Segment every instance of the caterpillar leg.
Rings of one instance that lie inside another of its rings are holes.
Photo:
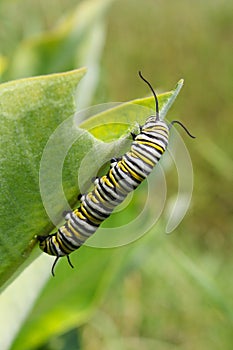
[[[137,135],[138,134],[136,134],[132,132],[130,133],[131,135],[133,140],[135,140],[135,139]]]
[[[58,259],[61,257],[57,256],[52,266],[51,272],[54,278],[55,276],[54,270],[56,263],[57,265]]]
[[[68,262],[72,269],[73,268],[74,268],[73,264],[71,262],[69,255],[65,256],[67,257]]]
[[[123,158],[121,157],[114,157],[113,158],[112,157],[110,161],[111,165],[113,163],[115,163],[121,160]]]
[[[136,136],[138,136],[142,131],[142,127],[143,126],[139,125],[139,134],[134,133],[132,132],[130,133],[132,137],[133,140],[135,140]]]
[[[60,257],[61,256],[56,256],[56,258],[52,266],[51,272],[53,276],[54,277],[55,277],[55,273],[54,270],[57,263]],[[68,264],[72,267],[70,268],[74,268],[73,264],[71,262],[69,255],[66,255],[68,262]]]
[[[73,213],[71,212],[73,211],[66,210],[64,211],[63,211],[62,215],[67,221],[68,219],[69,214]]]

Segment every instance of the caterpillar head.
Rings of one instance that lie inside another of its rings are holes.
[[[39,246],[42,251],[45,251],[46,250],[47,242],[46,243],[47,239],[48,236],[45,236],[37,235],[37,239],[39,242]]]
[[[178,124],[182,127],[191,138],[195,138],[188,130],[180,121],[174,120],[168,125],[164,122],[165,121],[160,120],[159,112],[159,108],[158,99],[156,94],[150,82],[145,79],[142,74],[140,70],[139,72],[139,75],[144,82],[150,87],[150,91],[151,90],[155,100],[155,109],[156,113],[155,116],[153,116],[149,117],[145,125],[149,122],[156,123],[156,125],[160,125],[163,127],[167,128],[168,130],[169,131],[173,124],[177,123]]]

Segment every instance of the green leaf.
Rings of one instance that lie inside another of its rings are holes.
[[[75,71],[10,82],[0,85],[0,128],[1,136],[0,159],[1,192],[0,201],[0,281],[1,285],[12,275],[28,256],[34,244],[33,237],[40,232],[49,232],[53,226],[49,221],[40,198],[39,177],[40,162],[43,150],[51,134],[61,122],[65,120],[76,111],[73,96],[77,85],[85,72],[85,68]]]

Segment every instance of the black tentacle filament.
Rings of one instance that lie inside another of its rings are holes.
[[[175,123],[180,125],[186,132],[191,138],[195,138],[196,137],[192,135],[188,130],[181,122],[177,120],[173,120],[169,125],[169,130]]]
[[[141,72],[142,71],[139,71],[139,75],[142,80],[150,87],[150,91],[151,90],[155,100],[155,106],[156,116],[156,120],[159,120],[160,119],[159,114],[159,105],[157,96],[152,86],[149,81],[146,80],[143,76]]]

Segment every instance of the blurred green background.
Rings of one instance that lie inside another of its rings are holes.
[[[80,46],[83,53],[87,45],[71,39],[65,45],[71,51],[68,59],[56,53],[56,42],[60,41],[63,34],[57,35],[57,27],[60,33],[65,33],[69,24],[61,25],[63,19],[73,14],[79,3],[87,6],[86,11],[91,13],[95,2],[66,0],[38,1],[27,0],[9,1],[0,0],[1,82],[21,77],[63,71],[85,65],[95,67],[94,72],[99,74],[91,104],[116,101],[125,101],[145,95],[149,91],[136,75],[139,68],[158,91],[169,91],[181,77],[185,79],[184,87],[168,116],[168,120],[177,119],[182,120],[196,137],[195,142],[184,135],[185,141],[193,162],[194,176],[194,189],[190,209],[182,222],[172,235],[163,234],[165,217],[143,238],[127,247],[113,249],[106,261],[110,278],[100,278],[96,301],[92,301],[92,310],[75,326],[66,325],[39,346],[35,345],[32,349],[149,349],[231,349],[233,341],[233,289],[232,272],[233,268],[232,247],[233,214],[232,201],[232,137],[230,131],[233,127],[232,109],[233,73],[233,51],[232,42],[233,20],[233,1],[221,0],[191,1],[121,0],[113,1],[99,19],[101,26],[100,34],[94,38],[93,52],[88,55],[81,54],[78,60],[76,49]],[[84,248],[84,261],[95,254],[95,265],[100,259],[103,271],[106,252]],[[167,175],[168,195],[176,190],[176,168],[169,170]],[[51,325],[67,317],[67,312],[61,311],[50,321]],[[86,269],[82,282],[93,278],[93,271]],[[29,317],[36,318],[41,307],[38,303]],[[17,341],[12,349],[20,349],[20,341]],[[30,65],[25,65],[24,58],[29,56]],[[85,35],[85,24],[78,27]],[[76,274],[77,285],[80,282],[78,268]],[[64,261],[64,278],[68,268]],[[73,299],[68,299],[64,302],[70,305]],[[41,300],[46,300],[46,290]],[[63,280],[65,287],[70,282]],[[136,206],[141,197],[135,199]],[[115,267],[121,258],[120,266]]]

